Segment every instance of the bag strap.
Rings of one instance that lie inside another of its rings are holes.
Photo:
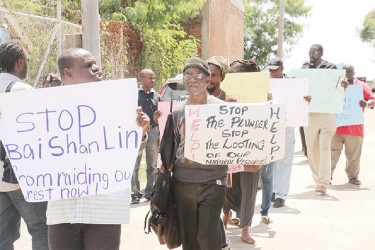
[[[1,140],[0,141],[0,160],[3,161],[5,160],[5,149]],[[12,83],[11,81],[7,87],[5,92],[10,92],[13,86],[16,82],[17,81],[12,81]]]
[[[0,141],[0,161],[4,161],[3,162],[5,161],[5,156],[6,154],[5,149],[1,140]]]
[[[13,86],[17,81],[12,81],[12,83],[11,81],[7,87],[5,92],[10,92]]]
[[[146,215],[144,222],[144,231],[147,235],[148,234],[151,232],[151,227],[149,221],[148,223],[148,218],[151,210],[150,209]],[[147,231],[146,229],[147,227]]]

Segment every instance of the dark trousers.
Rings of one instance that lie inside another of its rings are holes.
[[[304,129],[305,128],[301,127],[298,129],[300,130],[301,142],[302,146],[302,150],[307,158],[308,155],[307,152],[306,140],[305,137]]]
[[[184,249],[200,250],[201,249],[220,250],[222,246],[221,239],[221,233],[222,223],[220,218],[221,210],[224,200],[225,192],[225,188],[226,187],[214,184],[205,184],[185,183],[173,179],[173,192],[176,205],[183,250]]]
[[[121,229],[121,225],[90,224],[80,224],[82,223],[75,224],[63,223],[65,224],[48,225],[48,231],[49,249],[52,250],[84,250],[82,249],[91,250],[114,250],[119,249],[120,241]]]
[[[32,237],[32,250],[48,250],[48,241],[46,219],[47,202],[30,203],[26,201],[20,189],[8,192],[0,192],[0,250],[14,250],[13,242],[17,240],[20,236],[19,229],[20,231],[20,221],[22,217],[26,224],[28,231]]]

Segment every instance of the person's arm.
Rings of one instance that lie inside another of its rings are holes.
[[[360,82],[360,86],[361,84],[363,89],[363,93],[364,99],[362,100],[360,100],[359,104],[361,108],[368,108],[373,109],[375,105],[375,99],[374,95],[366,83],[362,82]]]
[[[158,119],[162,116],[162,112],[158,110],[156,112],[155,110],[154,117],[153,118],[155,123],[158,124]]]
[[[150,126],[150,118],[143,112],[141,107],[138,107],[136,111],[137,113],[137,124],[142,127],[142,139],[140,147],[140,150],[143,150],[146,144],[148,138],[147,137],[147,132]]]
[[[374,108],[374,104],[375,104],[374,100],[371,99],[367,101],[363,100],[360,100],[359,104],[361,108],[367,108],[365,107],[372,109]]]

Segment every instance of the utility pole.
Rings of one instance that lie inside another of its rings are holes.
[[[62,30],[61,13],[62,11],[61,0],[57,0],[57,9],[56,7],[57,13],[57,18],[60,28],[59,26],[59,30],[57,34],[57,56],[58,58],[61,54],[62,48]]]
[[[82,16],[82,44],[83,48],[89,51],[93,54],[97,61],[97,66],[101,67],[100,39],[100,35],[99,12],[99,4],[98,0],[81,0]]]
[[[283,45],[284,35],[283,37],[284,29],[284,20],[285,4],[285,0],[279,0],[279,5],[280,5],[279,9],[279,13],[278,32],[278,44],[277,57],[281,58],[282,60],[283,56]]]

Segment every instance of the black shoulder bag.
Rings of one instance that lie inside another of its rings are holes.
[[[15,184],[19,183],[18,182],[14,172],[12,166],[8,157],[6,157],[6,152],[3,144],[1,140],[0,141],[0,159],[3,163],[4,164],[3,166],[4,170],[2,179],[4,183],[5,182]],[[5,92],[10,92],[13,86],[16,82],[17,81],[12,81],[7,87]]]
[[[169,249],[178,248],[181,244],[181,239],[178,226],[177,214],[173,197],[172,188],[172,179],[171,174],[168,170],[169,165],[174,162],[176,150],[175,151],[174,128],[172,114],[169,114],[167,120],[163,136],[160,145],[160,151],[163,173],[159,173],[153,188],[150,203],[150,209],[145,218],[144,229],[146,234],[151,233],[151,227],[157,235],[160,244],[166,244]]]

